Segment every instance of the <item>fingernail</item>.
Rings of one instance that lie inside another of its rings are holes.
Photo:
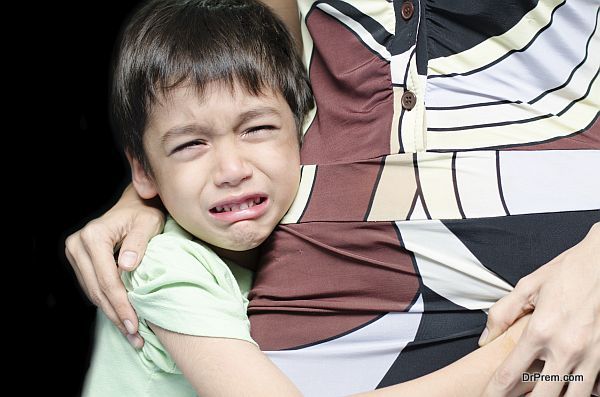
[[[127,319],[123,322],[126,329],[129,334],[135,334],[135,329],[131,321]]]
[[[485,342],[489,333],[487,326],[482,333],[479,339],[478,344],[481,345]]]
[[[141,348],[141,342],[137,336],[129,334],[126,336],[129,342],[134,348],[139,349]]]
[[[119,259],[119,265],[124,268],[127,269],[132,269],[134,266],[137,259],[137,255],[135,252],[131,251],[126,251],[121,254],[121,255]]]

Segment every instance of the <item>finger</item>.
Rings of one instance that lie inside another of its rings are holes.
[[[105,242],[101,239],[96,239],[93,241],[83,239],[84,246],[89,254],[86,258],[82,258],[82,263],[86,263],[85,268],[91,268],[93,273],[84,275],[85,281],[91,294],[95,297],[96,303],[113,323],[124,333],[136,334],[138,325],[137,316],[127,297],[127,292],[122,282],[114,259],[112,255],[112,244]]]
[[[106,297],[105,297],[96,281],[97,279],[90,260],[81,243],[71,242],[70,249],[65,250],[66,255],[74,270],[81,286],[85,293],[92,302],[102,310],[106,317],[117,326],[120,332],[127,337],[128,341],[133,347],[139,349],[143,346],[144,342],[138,333],[130,334],[127,330],[125,324],[121,324],[120,320],[117,314],[110,305]],[[79,259],[76,261],[72,253],[77,253]],[[83,269],[83,273],[80,271],[80,267]],[[87,277],[82,274],[89,274]]]
[[[126,329],[127,334],[134,334],[138,332],[138,320],[135,312],[128,299],[127,292],[119,275],[117,268],[107,269],[102,269],[96,266],[96,276],[98,280],[99,288],[106,300],[107,310],[103,309],[108,315],[108,309],[116,314],[110,319],[121,329]]]
[[[99,306],[99,302],[98,295],[99,289],[94,271],[88,254],[83,245],[79,236],[75,236],[75,238],[69,238],[66,244],[65,254],[75,273],[79,283],[83,291],[87,297],[94,305]]]
[[[532,365],[538,356],[538,352],[529,341],[526,337],[525,332],[513,350],[504,361],[497,369],[489,382],[483,395],[489,397],[498,397],[502,396],[513,395],[521,382],[523,373]]]
[[[99,238],[94,241],[84,240],[85,246],[89,254],[90,266],[94,271],[94,279],[100,292],[98,295],[105,299],[102,303],[102,309],[118,328],[130,334],[137,334],[138,326],[138,321],[137,316],[127,297],[127,292],[120,277],[113,255],[113,247],[109,240],[104,240]],[[112,317],[108,313],[115,313]]]
[[[558,397],[565,385],[565,381],[563,379],[563,375],[570,373],[570,369],[567,369],[564,365],[558,364],[555,360],[547,360],[541,373],[540,372],[540,377],[532,393],[532,397]]]
[[[519,396],[530,395],[531,392],[534,388],[536,384],[535,382],[525,382],[519,381],[512,390],[507,394],[502,396]]]
[[[162,226],[159,222],[157,223],[155,218],[149,217],[135,217],[135,222],[131,229],[123,239],[118,260],[119,267],[126,271],[130,271],[136,268],[141,261],[145,252],[150,239],[159,233]]]
[[[492,341],[504,332],[519,318],[533,310],[532,295],[536,290],[535,286],[530,279],[525,278],[520,281],[512,292],[503,297],[492,306],[489,311],[486,327],[481,336],[478,345],[482,346]]]
[[[80,276],[87,289],[86,293],[91,301],[102,310],[105,314],[119,329],[124,334],[128,333],[124,323],[119,318],[106,296],[103,292],[98,282],[98,278],[89,256],[83,247],[83,245],[79,248],[75,247],[74,253],[77,257],[77,262],[81,271]]]
[[[99,307],[107,318],[114,324],[118,327],[119,331],[126,337],[128,341],[133,347],[137,349],[141,349],[144,343],[143,339],[140,337],[139,333],[130,333],[128,329],[126,329],[124,325],[120,323],[120,320],[117,314],[113,309],[106,297],[102,297],[99,299],[100,303]]]
[[[521,380],[509,395],[520,396],[530,396],[532,391],[537,383],[530,379],[526,381],[522,377]],[[531,374],[534,373],[538,373],[543,370],[544,362],[538,359],[536,359],[531,366],[527,369],[527,373]]]
[[[117,314],[112,307],[109,302],[107,298],[103,295],[101,291],[99,293],[98,300],[99,302],[98,307],[111,322],[118,328],[121,333],[125,336],[129,335],[128,331],[120,320]]]
[[[142,348],[144,344],[144,340],[138,335],[140,334],[131,335],[133,334],[127,334],[126,336],[129,342],[133,347],[137,349],[141,349]]]
[[[592,366],[580,365],[572,371],[572,378],[568,384],[565,397],[570,397],[589,396],[596,391],[594,391],[595,382],[598,370],[594,370]],[[579,377],[580,374],[583,378]]]
[[[72,245],[70,246],[69,247],[66,243],[65,250],[65,255],[73,270],[75,274],[78,283],[80,287],[88,298],[89,300],[89,295],[82,276],[80,271],[77,265],[77,262],[69,250],[72,249]]]

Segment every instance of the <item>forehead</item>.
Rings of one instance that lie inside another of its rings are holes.
[[[266,117],[270,119],[275,118],[282,121],[284,125],[293,124],[293,115],[287,103],[281,95],[272,90],[266,90],[258,95],[254,95],[238,86],[231,89],[226,86],[214,84],[201,92],[194,87],[186,86],[175,88],[165,95],[154,105],[147,122],[144,134],[146,139],[160,139],[164,141],[176,136],[189,135],[193,131],[209,134],[233,131],[255,119],[260,120]],[[184,131],[186,134],[175,133]]]
[[[217,111],[221,108],[228,111],[233,115],[249,107],[267,104],[272,107],[277,108],[289,109],[288,104],[278,91],[268,87],[263,87],[259,93],[253,93],[238,83],[216,82],[211,82],[202,87],[190,84],[183,84],[160,92],[150,106],[149,120],[160,118],[174,113],[209,112]]]

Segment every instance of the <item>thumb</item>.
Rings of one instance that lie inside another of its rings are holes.
[[[496,302],[489,310],[486,326],[479,340],[479,346],[484,346],[495,339],[509,328],[517,319],[530,312],[534,309],[533,300],[534,292],[538,290],[529,281],[525,282],[523,278],[513,290],[513,291]]]
[[[147,220],[137,219],[131,230],[124,238],[121,247],[118,259],[118,266],[125,271],[132,271],[138,266],[146,251],[147,245],[151,238],[158,234],[162,228],[162,223],[157,224],[155,220],[145,219]]]
[[[125,251],[122,246],[119,256],[118,261],[118,265],[122,270],[127,271],[131,271],[135,269],[139,264],[139,258],[143,256],[143,252],[145,252],[145,247],[137,248],[139,249],[129,247]],[[138,254],[138,252],[142,252],[142,255]]]

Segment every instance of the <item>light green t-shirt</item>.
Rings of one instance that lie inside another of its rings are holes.
[[[250,324],[246,313],[248,302],[246,298],[252,283],[252,272],[231,262],[225,262],[208,247],[181,228],[170,216],[165,225],[164,232],[151,240],[141,264],[134,272],[121,274],[128,296],[139,318],[139,332],[146,342],[141,350],[135,350],[118,330],[99,309],[97,317],[95,347],[83,390],[83,396],[196,396],[195,392],[147,324],[149,322],[171,331],[189,335],[240,339],[255,343],[250,336]]]

